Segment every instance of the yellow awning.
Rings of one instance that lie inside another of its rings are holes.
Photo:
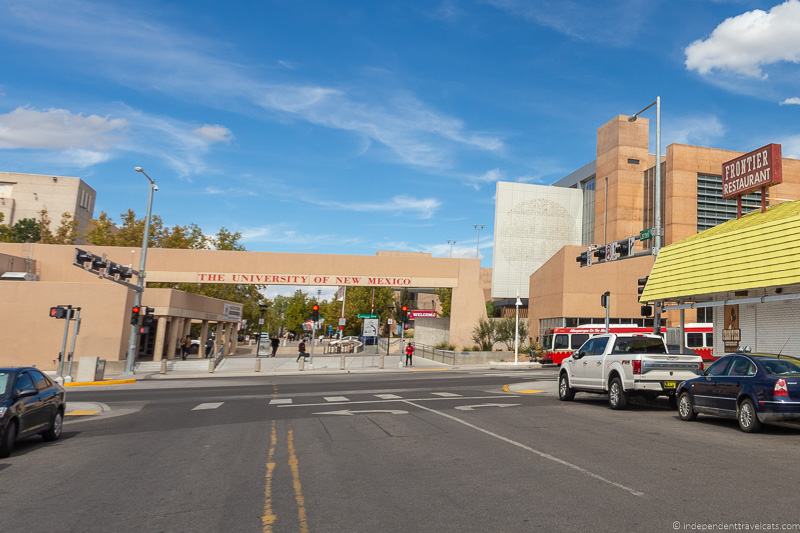
[[[782,203],[768,209],[765,213],[753,212],[737,220],[730,221],[663,248],[657,258],[640,301],[648,302],[717,293],[794,284],[800,284],[800,201]]]

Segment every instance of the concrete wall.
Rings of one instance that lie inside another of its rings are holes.
[[[81,356],[97,356],[111,360],[123,358],[127,348],[127,336],[120,333],[128,331],[129,309],[132,304],[132,291],[113,283],[92,284],[65,282],[0,282],[0,322],[3,326],[2,342],[0,342],[0,366],[11,365],[34,365],[48,370],[54,369],[63,334],[65,321],[49,317],[49,308],[56,305],[71,305],[82,308],[82,321],[75,354],[76,359]]]
[[[0,274],[8,272],[26,272],[30,271],[35,272],[35,262],[21,257],[0,253]]]
[[[449,318],[417,318],[414,322],[414,342],[431,346],[435,346],[441,343],[449,341]]]
[[[59,176],[18,173],[14,172],[0,172],[0,210],[4,215],[4,223],[13,224],[24,218],[38,218],[41,210],[46,209],[51,220],[51,229],[55,230],[58,226],[63,213],[68,212],[78,221],[78,232],[84,234],[93,216],[96,192],[79,178]]]
[[[600,322],[605,316],[605,310],[600,304],[600,295],[606,291],[610,291],[612,300],[611,317],[640,317],[640,306],[638,302],[637,279],[648,275],[654,262],[652,257],[642,257],[593,266],[581,269],[575,259],[583,248],[579,246],[566,246],[530,277],[530,295],[528,313],[529,337],[534,338],[541,335],[539,328],[539,320],[546,318],[563,317],[596,317]]]
[[[498,182],[496,188],[492,282],[492,298],[528,297],[528,280],[531,274],[543,264],[565,244],[581,244],[583,192],[577,189],[519,183]]]

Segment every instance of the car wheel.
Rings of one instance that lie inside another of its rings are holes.
[[[682,420],[687,421],[692,421],[697,418],[697,414],[694,410],[693,401],[689,393],[687,392],[683,392],[680,397],[678,401],[678,410],[679,416]]]
[[[611,381],[609,388],[609,405],[611,409],[618,410],[626,409],[628,402],[628,395],[624,390],[620,378],[615,376]]]
[[[42,435],[45,441],[54,441],[60,438],[63,428],[63,412],[59,409],[54,416],[51,422],[49,429],[42,433]]]
[[[9,456],[13,449],[16,441],[17,433],[17,425],[16,421],[12,421],[8,425],[0,443],[0,458],[5,458]]]
[[[570,387],[569,383],[569,379],[566,373],[562,373],[559,382],[559,399],[562,401],[570,401],[574,399],[575,394],[575,390]]]
[[[753,402],[749,399],[745,399],[740,403],[737,414],[740,429],[745,432],[751,433],[760,431],[761,427],[761,423],[758,419]]]

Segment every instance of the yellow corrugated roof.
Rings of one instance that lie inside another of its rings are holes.
[[[800,283],[800,200],[780,204],[770,208],[765,213],[755,212],[738,219],[730,221],[663,248],[657,258],[640,301],[673,300],[681,297]]]

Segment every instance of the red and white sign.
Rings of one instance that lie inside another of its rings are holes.
[[[435,310],[410,310],[409,313],[409,318],[413,320],[417,318],[436,318],[437,314]]]
[[[770,144],[749,153],[722,164],[722,194],[725,199],[732,198],[766,187],[782,183],[782,160],[780,144]]]

